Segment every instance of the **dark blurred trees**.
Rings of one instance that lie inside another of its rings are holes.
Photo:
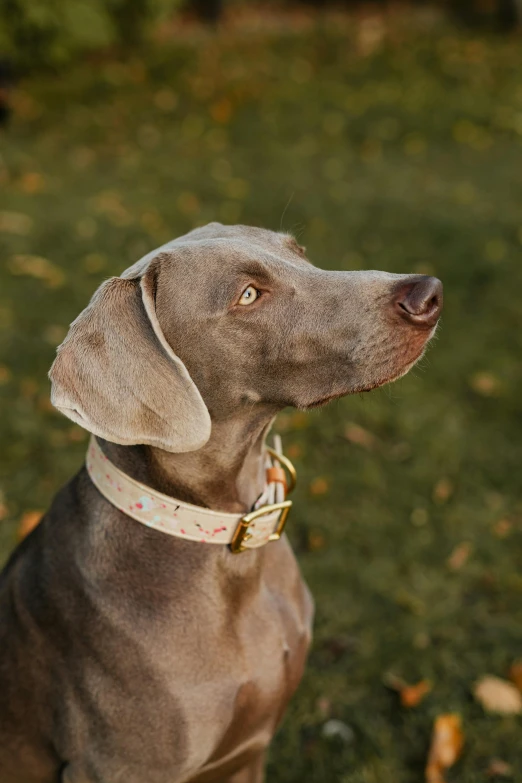
[[[522,23],[522,0],[489,0],[480,2],[476,0],[454,0],[448,4],[455,15],[463,22],[471,26],[485,25],[501,31],[508,31]]]
[[[410,6],[426,5],[441,6],[447,9],[463,22],[470,26],[483,25],[489,26],[495,29],[504,31],[512,29],[522,23],[522,0],[416,0],[416,2],[410,2]],[[294,4],[305,4],[312,7],[321,8],[332,6],[354,8],[386,6],[390,3],[386,0],[294,0]]]
[[[221,18],[224,8],[223,0],[187,0],[186,7],[194,12],[202,21],[213,24],[217,23]]]
[[[461,20],[470,25],[487,24],[502,30],[508,30],[522,23],[522,0],[438,0],[432,0],[431,4],[447,7]],[[190,9],[204,21],[215,23],[219,20],[224,10],[224,0],[186,0],[185,6]],[[368,6],[380,7],[388,5],[387,0],[290,0],[290,4],[303,4],[317,8],[324,8],[328,6],[346,7],[350,8]],[[418,0],[411,5],[425,4],[430,4],[430,0]]]
[[[161,19],[186,10],[206,23],[217,24],[228,4],[232,5],[232,0],[0,0],[0,60],[11,61],[18,70],[65,63],[80,52],[113,46],[122,51],[134,51],[147,36],[148,31]],[[426,0],[422,0],[425,4],[441,5],[455,13],[460,20],[469,25],[486,25],[506,32],[522,22],[522,0]],[[306,4],[317,9],[333,6],[355,9],[370,6],[375,8],[386,7],[388,0],[273,0],[270,5],[284,7]],[[410,4],[419,6],[420,0]],[[246,3],[250,0],[233,0]]]
[[[114,46],[122,50],[132,51],[143,42],[152,26],[162,18],[177,12],[182,4],[182,0],[0,0],[0,59],[8,59],[20,70],[37,67],[59,65],[81,52]]]

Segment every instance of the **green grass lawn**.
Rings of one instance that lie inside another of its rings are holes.
[[[86,435],[50,408],[47,375],[57,345],[98,284],[164,241],[206,221],[241,222],[294,231],[317,266],[436,273],[445,283],[446,308],[436,340],[418,368],[394,385],[307,415],[288,411],[279,418],[286,449],[298,465],[300,480],[289,530],[317,604],[315,641],[306,676],[271,751],[268,780],[272,783],[409,783],[422,781],[432,722],[439,712],[461,713],[466,737],[465,752],[447,780],[468,783],[486,782],[489,759],[498,756],[513,766],[513,780],[522,781],[522,719],[487,715],[470,694],[474,681],[486,672],[506,677],[510,664],[522,655],[522,368],[522,46],[519,39],[476,39],[456,30],[393,25],[390,31],[354,26],[347,18],[324,18],[317,25],[191,35],[152,47],[143,60],[94,62],[22,81],[15,95],[15,119],[0,139],[0,450],[1,492],[0,554],[5,557],[14,545],[18,521],[25,510],[45,508],[55,491],[82,464]],[[433,692],[415,709],[404,709],[383,681],[389,671],[412,682],[432,680]],[[351,727],[349,742],[323,736],[323,724],[334,717]],[[469,558],[453,569],[447,559],[462,544]]]

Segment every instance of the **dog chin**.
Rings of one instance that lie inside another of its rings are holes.
[[[428,340],[427,339],[422,348],[414,359],[404,364],[389,375],[354,386],[344,391],[328,395],[312,402],[296,406],[303,410],[308,410],[322,407],[335,400],[349,395],[369,392],[386,384],[394,382],[407,374],[410,370],[422,357],[426,349]]]
[[[398,380],[406,375],[419,360],[421,359],[425,352],[428,340],[426,341],[422,347],[422,348],[415,358],[404,364],[404,365],[388,376],[382,379],[366,385],[364,385],[356,389],[352,393],[358,393],[367,392]]]

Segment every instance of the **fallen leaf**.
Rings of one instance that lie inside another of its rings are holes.
[[[297,444],[290,444],[285,447],[285,454],[291,459],[296,459],[302,456],[303,452],[301,445]]]
[[[436,503],[442,504],[446,502],[451,496],[454,490],[453,485],[449,479],[445,478],[441,478],[435,485],[433,492],[433,498]]]
[[[316,703],[316,707],[320,714],[326,719],[331,713],[332,705],[330,700],[328,697],[322,696],[317,699]]]
[[[504,714],[518,714],[522,713],[522,695],[514,684],[492,675],[486,675],[476,682],[473,689],[473,693],[475,697],[480,703],[486,712]]]
[[[323,726],[322,733],[325,738],[340,738],[344,743],[348,744],[352,742],[354,738],[354,733],[352,728],[342,721],[334,719],[329,719]]]
[[[43,175],[38,172],[27,172],[20,178],[20,188],[24,193],[33,194],[42,191],[45,186],[45,181]]]
[[[221,124],[225,124],[229,122],[232,114],[232,103],[228,98],[224,98],[212,104],[210,108],[210,113],[214,121]]]
[[[430,749],[425,774],[426,783],[445,783],[444,772],[455,764],[461,754],[464,742],[460,716],[456,714],[444,714],[437,717],[434,724]]]
[[[30,276],[42,280],[49,288],[56,288],[62,286],[65,280],[64,273],[47,259],[39,256],[29,255],[16,255],[10,260],[9,267],[12,274],[17,275]]]
[[[17,536],[20,541],[24,539],[39,523],[43,515],[43,512],[39,510],[30,510],[23,514],[18,527]]]
[[[329,482],[323,477],[316,477],[310,484],[310,493],[313,495],[322,495],[328,492],[329,486]]]
[[[418,706],[425,697],[432,689],[432,683],[427,680],[423,680],[414,685],[409,685],[400,690],[400,699],[402,707],[411,708]]]
[[[82,442],[86,439],[88,434],[85,430],[78,426],[74,425],[74,426],[70,428],[67,432],[68,437],[70,441],[75,442]]]
[[[324,548],[325,544],[325,540],[324,536],[320,533],[316,532],[310,532],[308,536],[308,547],[309,551],[316,551]]]
[[[446,561],[449,569],[453,571],[458,571],[466,564],[472,551],[472,545],[468,542],[463,542],[456,546]]]
[[[509,674],[510,679],[522,693],[522,661],[517,661],[510,667]]]
[[[511,521],[507,519],[502,519],[493,524],[493,533],[499,538],[505,538],[509,535],[511,531],[513,526]]]
[[[506,762],[501,759],[493,758],[490,762],[488,767],[487,772],[488,777],[505,777],[509,778],[513,776],[513,768]]]
[[[101,214],[107,217],[113,224],[122,226],[129,225],[132,221],[131,215],[123,203],[122,196],[119,192],[112,190],[103,190],[96,195],[92,200],[92,204],[97,213]]]
[[[473,390],[480,395],[486,397],[494,397],[499,395],[501,391],[501,387],[500,380],[490,372],[476,372],[470,379],[470,385]]]
[[[375,445],[376,440],[374,435],[359,425],[354,423],[348,423],[345,428],[344,433],[345,438],[352,443],[360,446],[369,450],[371,450]]]
[[[387,672],[383,678],[384,684],[391,689],[398,692],[402,707],[411,708],[418,706],[424,698],[432,689],[432,683],[427,680],[422,680],[413,685],[409,684],[400,677],[391,672]]]
[[[32,219],[27,215],[22,213],[2,211],[4,212],[0,212],[0,232],[10,233],[24,236],[28,234],[31,230],[33,223]]]
[[[382,18],[376,15],[372,15],[362,19],[357,32],[357,41],[359,50],[363,56],[367,56],[371,54],[379,48],[385,36],[386,28]]]
[[[0,366],[0,385],[4,385],[4,384],[8,383],[12,376],[12,374],[9,368],[5,366],[1,365]]]

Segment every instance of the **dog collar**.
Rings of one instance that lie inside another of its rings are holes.
[[[244,515],[218,512],[174,499],[130,477],[114,465],[103,453],[94,435],[92,434],[86,458],[86,467],[92,481],[103,496],[120,511],[148,527],[183,539],[205,543],[228,545],[233,553],[260,547],[281,537],[292,503],[286,496],[295,487],[296,473],[292,464],[282,453],[281,440],[278,435],[274,439],[274,448],[266,447],[266,488],[251,512]],[[290,482],[288,489],[285,472],[281,466],[288,471]]]

